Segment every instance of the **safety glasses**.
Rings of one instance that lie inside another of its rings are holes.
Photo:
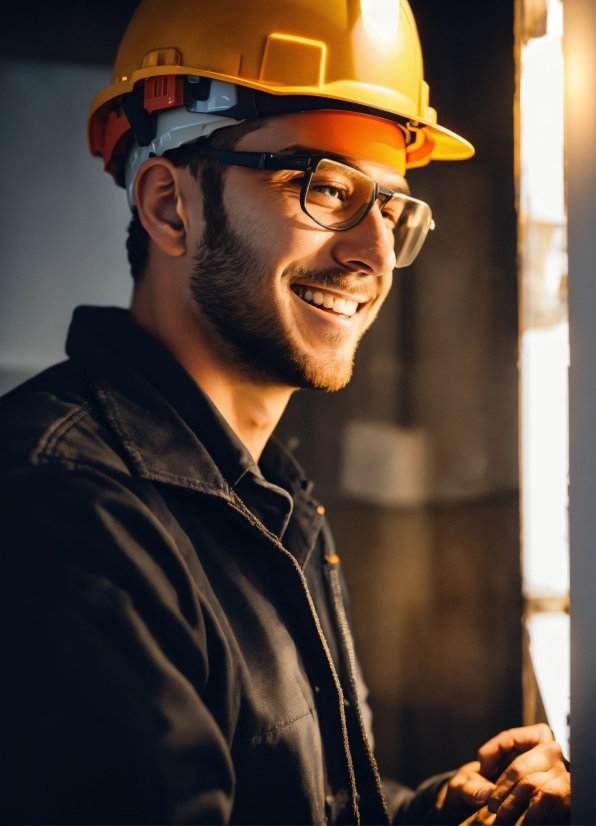
[[[412,263],[422,247],[428,233],[434,226],[431,209],[426,203],[399,192],[382,187],[361,171],[342,163],[323,156],[291,155],[216,150],[200,142],[186,146],[198,155],[221,163],[267,171],[289,171],[296,170],[302,172],[300,198],[301,209],[317,224],[331,231],[347,231],[362,222],[376,204],[395,235],[396,267],[405,267]]]

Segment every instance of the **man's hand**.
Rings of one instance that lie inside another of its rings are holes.
[[[554,742],[554,738],[551,730],[544,722],[539,724],[511,729],[503,732],[494,737],[481,747],[478,752],[478,759],[480,763],[480,773],[493,780],[500,776],[506,767],[519,755],[528,751],[540,744]]]
[[[475,761],[464,765],[456,773],[449,782],[444,785],[438,796],[436,806],[440,821],[446,823],[458,823],[485,805],[496,786],[480,774],[480,761]]]
[[[523,824],[543,824],[568,823],[570,806],[570,777],[565,759],[549,728],[543,724],[508,730],[491,739],[478,752],[478,761],[464,765],[443,789],[437,800],[437,809],[442,819],[452,822],[454,818],[463,819],[462,812],[469,812],[487,805],[492,816],[485,820],[487,824],[515,824],[524,813]]]

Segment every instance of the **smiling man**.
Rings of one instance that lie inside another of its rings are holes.
[[[127,246],[135,285],[131,309],[77,308],[67,340],[68,359],[4,397],[0,405],[2,451],[3,719],[2,819],[14,823],[455,823],[486,803],[495,822],[512,823],[527,809],[526,823],[565,822],[569,808],[569,773],[550,731],[543,726],[505,731],[480,749],[478,761],[429,780],[414,792],[379,777],[372,749],[371,717],[346,615],[345,588],[324,509],[293,458],[272,434],[293,392],[301,388],[341,389],[350,379],[356,349],[389,292],[394,268],[412,262],[433,225],[430,207],[407,193],[406,169],[437,159],[463,159],[473,151],[464,140],[439,127],[428,103],[415,25],[406,2],[330,0],[323,10],[315,0],[221,0],[217,5],[205,0],[143,1],[123,41],[111,86],[94,100],[90,119],[91,147],[127,192],[133,213]]]
[[[165,157],[147,160],[137,176],[135,194],[139,219],[151,239],[152,253],[134,294],[131,312],[138,324],[164,343],[200,385],[257,461],[295,388],[341,389],[350,379],[357,343],[375,318],[389,290],[396,261],[394,231],[407,237],[399,252],[412,258],[431,225],[429,206],[408,196],[403,171],[406,144],[399,126],[354,113],[325,111],[281,116],[249,123],[249,134],[241,127],[226,128],[217,136],[228,145],[241,134],[233,152],[214,148],[209,144],[192,144],[184,148],[182,169]],[[197,165],[203,158],[202,185],[197,181]]]

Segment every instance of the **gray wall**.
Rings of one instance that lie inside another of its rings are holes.
[[[108,70],[55,63],[1,59],[0,64],[0,96],[3,102],[0,124],[0,177],[3,195],[0,207],[0,394],[46,366],[64,359],[64,341],[73,307],[85,303],[127,305],[132,288],[124,248],[128,211],[124,193],[102,169],[101,161],[90,156],[86,141],[86,116],[91,97],[109,81]]]
[[[571,617],[571,725],[570,748],[574,768],[571,822],[576,825],[596,822],[596,618],[594,595],[596,590],[596,522],[594,505],[596,497],[596,380],[595,365],[596,343],[596,157],[596,6],[592,0],[565,0],[566,124],[569,234],[569,310],[571,355],[570,382],[570,507]]]

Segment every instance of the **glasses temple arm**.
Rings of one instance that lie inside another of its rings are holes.
[[[307,170],[313,167],[313,159],[308,156],[289,156],[272,153],[267,153],[232,151],[217,150],[202,143],[188,145],[198,155],[221,163],[263,170]]]

